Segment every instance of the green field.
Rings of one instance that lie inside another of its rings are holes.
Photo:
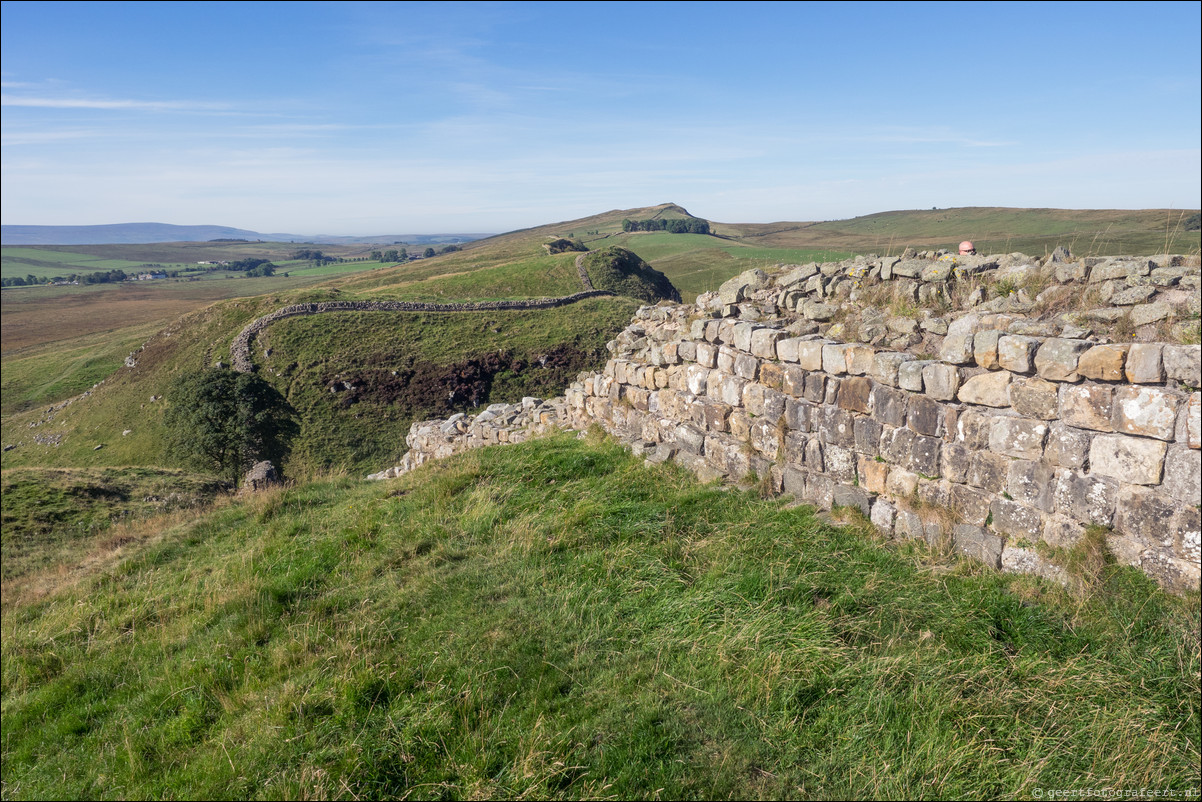
[[[864,524],[831,529],[808,511],[699,483],[671,465],[649,469],[615,443],[566,437],[472,452],[393,482],[325,481],[220,505],[210,512],[124,525],[93,540],[85,566],[69,571],[23,570],[3,587],[3,742],[4,798],[359,798],[470,799],[1035,798],[1061,788],[1156,788],[1182,796],[1199,787],[1199,601],[1167,597],[1137,571],[1081,559],[1079,592],[988,571],[914,546],[884,547]]]

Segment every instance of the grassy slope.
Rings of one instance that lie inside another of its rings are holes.
[[[1167,598],[1131,569],[1109,571],[1080,596],[961,564],[949,572],[916,547],[884,549],[861,527],[831,530],[801,510],[706,486],[668,465],[647,469],[615,445],[566,438],[477,451],[387,484],[335,481],[268,493],[174,525],[158,536],[130,527],[126,545],[98,544],[88,571],[32,576],[5,586],[1,754],[5,798],[157,797],[220,798],[783,798],[1030,798],[1048,788],[1199,788],[1199,601]]]

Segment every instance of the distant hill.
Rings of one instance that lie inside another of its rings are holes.
[[[225,226],[205,225],[178,225],[158,223],[125,223],[105,225],[75,226],[4,225],[0,229],[0,242],[6,245],[140,244],[170,242],[203,242],[226,239],[280,242],[295,242],[329,244],[387,244],[430,245],[469,242],[492,235],[485,233],[418,234],[401,235],[394,234],[357,237],[336,235],[306,235],[286,233],[265,233]]]

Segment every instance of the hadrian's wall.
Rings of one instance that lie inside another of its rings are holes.
[[[480,416],[414,424],[404,464],[387,475],[464,448],[532,436],[557,426],[580,429],[596,423],[655,460],[674,459],[705,478],[758,479],[772,489],[818,505],[857,506],[879,527],[898,536],[951,541],[958,550],[1008,570],[1058,571],[1037,555],[1034,545],[1071,546],[1090,524],[1108,528],[1108,546],[1121,562],[1139,567],[1168,587],[1198,589],[1200,576],[1199,507],[1202,470],[1202,351],[1197,344],[1110,341],[1116,327],[1141,340],[1197,331],[1198,269],[1177,257],[1037,262],[1020,256],[952,260],[929,254],[910,259],[871,259],[744,274],[694,305],[645,307],[610,346],[612,357],[601,372],[582,376],[558,400],[492,407]]]

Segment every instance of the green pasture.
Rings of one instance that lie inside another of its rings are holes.
[[[1097,562],[1074,590],[988,570],[912,544],[883,544],[866,524],[832,528],[804,508],[699,483],[671,464],[649,468],[615,442],[566,436],[471,452],[392,481],[326,480],[216,504],[211,510],[122,525],[91,539],[86,568],[15,565],[18,577],[5,583],[2,652],[4,798],[12,799],[146,798],[637,799],[1041,799],[1052,789],[1168,789],[1182,799],[1200,788],[1199,600],[1168,597],[1137,571]]]

